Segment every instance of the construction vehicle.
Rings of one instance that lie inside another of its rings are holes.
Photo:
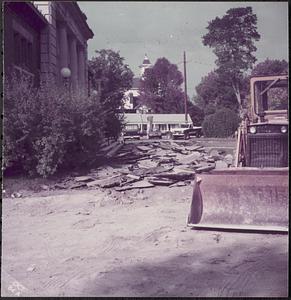
[[[289,172],[288,155],[288,75],[276,76],[252,77],[250,81],[250,110],[239,126],[234,167],[216,170],[203,174],[199,174],[200,178],[195,178],[190,212],[188,218],[188,225],[196,229],[231,230],[240,230],[284,233],[288,232],[288,176]]]

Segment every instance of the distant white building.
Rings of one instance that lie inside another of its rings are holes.
[[[133,83],[131,89],[125,92],[123,100],[124,106],[122,107],[126,110],[124,111],[129,111],[133,112],[137,110],[137,109],[145,111],[149,110],[145,107],[137,107],[138,103],[137,102],[138,97],[140,96],[140,92],[141,80],[143,80],[143,75],[144,77],[145,70],[152,67],[152,65],[146,53],[145,56],[141,65],[139,66],[140,70],[140,77],[134,77],[133,79]]]
[[[163,133],[170,131],[174,128],[180,128],[182,124],[185,124],[185,114],[163,114],[141,113],[125,113],[124,116],[124,122],[128,128],[131,126],[136,126],[137,124],[141,131],[145,132],[147,131],[148,117],[153,117],[153,129],[155,129],[159,130]],[[190,117],[188,114],[188,124],[192,122]]]

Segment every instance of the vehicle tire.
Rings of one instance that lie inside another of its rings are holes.
[[[184,139],[187,140],[190,138],[189,134],[185,133],[184,135]]]

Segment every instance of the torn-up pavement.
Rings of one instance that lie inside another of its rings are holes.
[[[95,188],[112,189],[119,192],[135,189],[152,188],[156,186],[168,186],[168,187],[189,185],[197,173],[208,172],[216,168],[226,168],[232,165],[234,157],[230,154],[226,154],[223,150],[215,149],[208,151],[199,142],[187,141],[181,143],[177,143],[173,141],[141,141],[138,143],[126,143],[122,145],[118,144],[110,150],[111,154],[109,165],[100,167],[94,170],[85,176],[71,177],[62,182],[55,185],[54,188],[59,189]]]

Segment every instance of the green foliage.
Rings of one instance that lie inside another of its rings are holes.
[[[254,42],[259,40],[260,36],[257,30],[257,18],[255,14],[253,14],[251,7],[247,7],[243,8],[237,8],[229,9],[222,18],[217,17],[213,20],[209,22],[208,28],[208,33],[203,36],[203,44],[212,48],[217,58],[216,63],[218,67],[217,72],[226,78],[231,84],[239,104],[241,103],[241,95],[240,93],[244,72],[251,68],[256,60],[255,56],[253,54],[256,50]]]
[[[101,107],[94,97],[87,97],[80,93],[70,93],[65,89],[58,89],[53,82],[49,79],[42,83],[40,88],[36,89],[24,78],[17,78],[13,76],[5,83],[4,120],[4,168],[15,166],[19,166],[30,175],[38,174],[44,177],[54,174],[60,168],[64,168],[83,167],[94,162],[103,134],[104,117],[102,113]]]
[[[205,115],[203,110],[201,109],[196,105],[195,105],[191,102],[189,103],[188,104],[188,112],[191,118],[192,122],[194,126],[201,126],[202,122],[203,122],[204,118]]]
[[[273,60],[269,59],[266,59],[266,60],[262,62],[257,64],[253,69],[251,73],[251,76],[264,76],[281,75],[288,74],[288,62],[287,62],[284,60],[276,60],[278,59]]]
[[[215,71],[211,71],[207,76],[203,77],[201,81],[197,87],[196,86],[196,91],[197,95],[194,99],[195,104],[199,106],[203,110],[206,115],[214,113],[217,110],[221,108],[227,108],[231,109],[235,111],[238,109],[238,105],[235,94],[230,81],[225,80],[225,78]]]
[[[119,114],[122,103],[124,92],[130,88],[132,84],[133,74],[128,65],[124,63],[124,58],[120,56],[119,52],[104,49],[96,52],[96,56],[89,61],[89,69],[92,76],[92,84],[94,89],[98,89],[98,81],[101,80],[100,102],[102,109],[106,112],[105,119],[105,133],[106,137],[117,137],[121,131],[122,125],[120,122],[118,114]]]
[[[152,112],[157,113],[180,113],[184,112],[184,94],[182,90],[181,85],[183,82],[183,77],[181,73],[175,64],[171,64],[166,58],[159,58],[151,69],[147,69],[143,80],[141,86],[141,91],[140,102],[150,108]]]
[[[237,129],[239,125],[240,120],[237,114],[231,110],[226,108],[217,111],[216,113],[209,115],[206,116],[202,124],[202,129],[205,137],[228,137],[232,136]]]

